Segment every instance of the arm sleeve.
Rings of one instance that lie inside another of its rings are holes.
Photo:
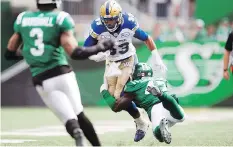
[[[61,11],[63,12],[60,12],[57,19],[57,23],[60,27],[61,32],[70,31],[68,30],[73,30],[75,26],[74,20],[72,18],[68,13]]]
[[[148,38],[148,34],[144,31],[142,29],[138,28],[135,32],[134,37],[142,41],[146,41]]]
[[[14,25],[14,32],[16,33],[20,33],[19,23],[18,25],[15,20]]]
[[[92,22],[89,32],[89,35],[87,39],[85,40],[84,45],[85,46],[92,46],[97,44],[98,43],[98,39],[97,39],[99,35],[102,28],[99,26],[101,25],[99,21],[101,20],[97,19]]]
[[[27,12],[24,12],[20,13],[17,17],[16,21],[14,23],[14,32],[16,33],[20,33],[20,26],[22,21],[23,15]]]
[[[137,86],[136,82],[132,81],[130,82],[128,82],[125,86],[124,88],[124,92],[129,93],[134,92],[140,89],[140,88],[141,87]]]
[[[89,35],[87,39],[86,39],[84,43],[84,47],[87,47],[95,45],[98,43],[98,40]]]
[[[232,51],[233,47],[233,32],[231,32],[228,37],[225,47],[226,50],[231,51]]]

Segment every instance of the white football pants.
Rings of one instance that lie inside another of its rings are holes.
[[[81,98],[79,89],[74,71],[69,73],[61,75],[46,80],[41,84],[44,86],[36,86],[36,88],[39,94],[44,102],[63,123],[65,125],[67,121],[71,119],[77,119],[77,115],[81,113],[83,110],[83,106],[81,102]]]
[[[171,115],[169,111],[163,107],[162,103],[159,103],[157,104],[152,107],[151,114],[152,127],[153,131],[158,125],[159,127],[160,121],[164,118],[166,118],[169,122],[169,127],[171,127],[177,123],[182,122],[184,121],[185,117],[184,115],[184,118],[180,120],[176,119],[173,117]],[[180,106],[179,106],[181,110],[182,112],[183,110],[183,114],[185,114],[183,108]]]

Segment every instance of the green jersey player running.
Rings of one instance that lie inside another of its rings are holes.
[[[171,134],[169,130],[170,127],[179,122],[184,122],[184,112],[180,105],[179,106],[178,99],[173,95],[169,94],[167,87],[166,80],[160,79],[155,80],[152,78],[153,74],[151,67],[145,63],[137,63],[133,75],[133,80],[126,83],[124,90],[124,94],[120,99],[116,100],[110,94],[107,90],[106,84],[101,85],[101,93],[103,97],[110,106],[116,111],[120,111],[126,107],[131,101],[135,102],[137,106],[144,109],[147,113],[152,123],[152,127],[154,136],[161,142],[164,142],[170,145],[171,141]]]
[[[68,133],[75,139],[77,146],[83,146],[83,138],[82,131],[93,146],[101,146],[92,124],[84,114],[79,90],[75,74],[70,67],[66,58],[65,51],[72,59],[79,60],[85,59],[90,56],[107,50],[113,47],[114,43],[110,40],[102,42],[92,47],[79,47],[74,36],[74,22],[68,13],[56,9],[61,4],[61,0],[37,0],[37,6],[39,10],[34,12],[28,11],[20,13],[15,21],[14,28],[15,32],[10,39],[8,43],[7,50],[5,54],[6,59],[13,60],[24,58],[28,64],[33,78],[33,82],[40,96],[44,102],[64,124]],[[23,43],[22,56],[17,56],[17,50],[22,42]]]

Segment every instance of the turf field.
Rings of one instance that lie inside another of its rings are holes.
[[[66,134],[65,130],[58,119],[46,108],[1,108],[1,145],[4,146],[73,146],[74,144],[73,140]],[[171,146],[233,146],[233,109],[185,109],[187,116],[184,123],[175,126],[171,129],[172,135],[172,141]],[[133,139],[135,131],[135,126],[133,121],[126,112],[121,112],[116,114],[112,112],[107,108],[85,108],[85,112],[93,122],[98,133],[103,146],[163,146],[167,144],[163,143],[160,143],[154,138],[150,127],[145,138],[138,143],[134,143]]]

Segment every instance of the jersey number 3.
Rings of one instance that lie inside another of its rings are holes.
[[[30,32],[30,37],[34,38],[35,37],[37,38],[34,43],[36,44],[34,45],[38,47],[36,48],[31,48],[30,51],[33,56],[42,56],[44,52],[44,48],[43,37],[43,33],[42,29],[38,28],[33,28]]]
[[[125,43],[119,45],[118,47],[122,49],[118,52],[121,54],[126,54],[124,53],[128,52],[129,48],[129,42],[125,42]],[[115,55],[117,53],[117,49],[114,48],[110,50],[110,55]]]

